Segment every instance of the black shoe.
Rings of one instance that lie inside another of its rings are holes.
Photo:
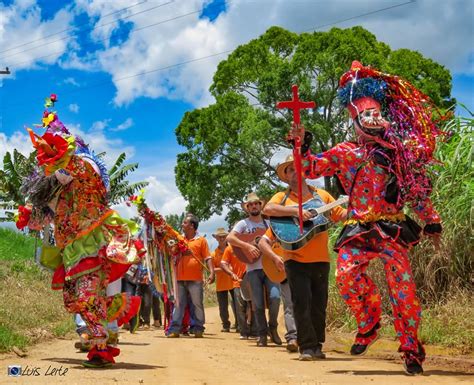
[[[371,330],[365,334],[357,333],[356,338],[356,342],[352,346],[350,350],[351,355],[361,356],[365,354],[370,346],[378,339],[378,331],[381,326],[378,321]],[[364,341],[364,343],[360,343],[357,341]]]
[[[322,348],[321,346],[317,346],[314,350],[313,348],[313,358],[316,359],[325,359],[326,357],[325,353],[323,351],[322,353]]]
[[[230,328],[223,328],[222,327],[221,332],[230,332]]]
[[[279,336],[276,328],[274,329],[269,329],[269,335],[272,342],[277,345],[282,345],[282,341]]]
[[[416,355],[411,352],[406,352],[404,355],[404,361],[403,365],[406,373],[409,375],[413,376],[417,375],[421,375],[423,374],[423,370],[421,361]]]
[[[260,336],[257,342],[257,346],[260,347],[266,347],[267,345],[267,336]]]

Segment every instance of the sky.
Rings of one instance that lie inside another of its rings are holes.
[[[27,155],[32,149],[24,128],[41,122],[44,97],[56,92],[59,102],[54,106],[60,118],[73,133],[81,135],[96,152],[106,151],[109,165],[125,150],[129,162],[138,162],[140,167],[129,179],[149,181],[146,196],[150,206],[164,215],[185,212],[186,203],[175,186],[174,168],[177,154],[185,150],[176,143],[175,130],[185,112],[212,104],[214,99],[208,91],[218,64],[236,47],[257,37],[276,24],[293,32],[324,31],[334,27],[345,28],[361,25],[393,49],[404,48],[415,50],[443,65],[451,71],[453,78],[452,95],[474,112],[474,66],[473,1],[469,0],[294,0],[290,1],[276,0],[79,0],[74,1],[12,0],[0,2],[0,70],[9,67],[11,75],[0,75],[0,166],[5,152],[15,148]],[[222,216],[215,215],[200,225],[200,230],[215,247],[215,243],[210,235],[217,227],[225,226]],[[122,206],[117,208],[124,216],[136,215],[132,208]]]

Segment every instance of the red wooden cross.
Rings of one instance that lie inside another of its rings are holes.
[[[300,125],[300,109],[307,109],[314,108],[316,105],[314,101],[306,102],[300,100],[298,93],[298,88],[297,84],[292,86],[293,99],[290,101],[286,101],[278,102],[276,106],[278,108],[287,108],[293,110],[293,121],[295,125]]]

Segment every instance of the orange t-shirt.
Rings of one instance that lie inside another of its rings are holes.
[[[203,281],[203,265],[205,265],[207,259],[211,258],[207,241],[204,237],[199,236],[188,241],[188,246],[191,252],[182,256],[178,262],[177,269],[177,281]]]
[[[328,232],[324,231],[315,235],[311,240],[298,250],[291,251],[280,248],[283,257],[285,260],[290,259],[303,263],[320,262],[329,262],[330,260],[328,246]],[[342,207],[338,206],[331,210],[330,215],[331,220],[335,222],[345,219],[344,214],[345,211]],[[323,202],[327,204],[336,201],[327,191],[320,189],[316,189],[311,186],[308,187],[313,191],[316,191],[321,198]],[[298,198],[295,192],[291,192],[284,203],[285,206],[294,205],[298,205]],[[281,204],[287,192],[279,192],[272,197],[269,202]],[[265,234],[268,238],[274,241],[276,238],[270,228],[268,228]],[[312,196],[304,196],[303,203],[313,198]]]
[[[233,252],[231,247],[229,246],[228,245],[224,251],[222,258],[222,261],[227,263],[231,267],[233,272],[234,272],[241,280],[244,275],[246,271],[246,265],[237,258]],[[239,288],[240,286],[240,282],[238,281],[233,281],[233,287],[235,288]]]
[[[234,286],[233,285],[233,281],[231,277],[225,272],[221,270],[217,271],[215,275],[216,279],[216,291],[223,291],[232,290]],[[214,267],[220,269],[220,263],[222,259],[224,252],[217,247],[211,255]]]

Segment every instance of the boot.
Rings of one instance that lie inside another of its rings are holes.
[[[282,345],[282,341],[279,336],[276,328],[272,329],[269,329],[269,335],[272,342],[277,345]]]
[[[257,342],[257,346],[260,347],[266,347],[267,345],[267,337],[266,335],[264,336],[260,336]]]

